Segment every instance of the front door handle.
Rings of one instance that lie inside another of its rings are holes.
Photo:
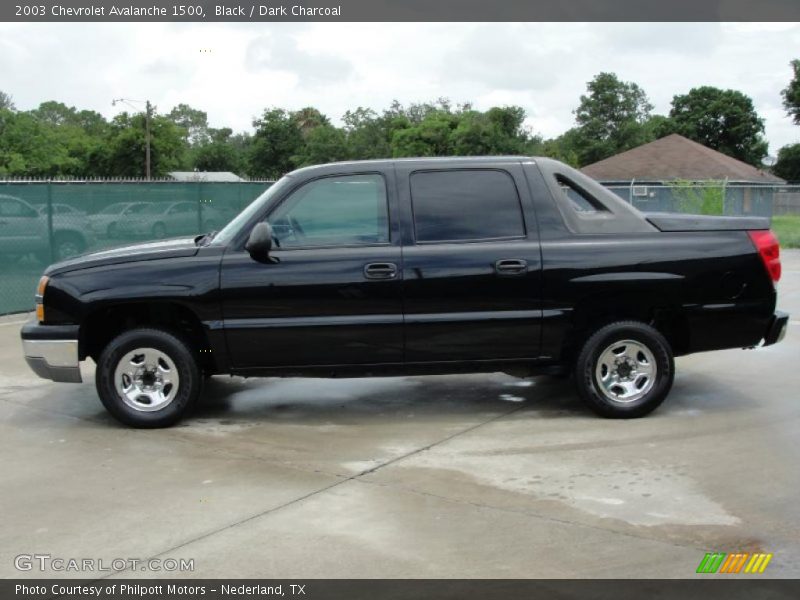
[[[393,279],[397,276],[398,270],[396,263],[382,262],[380,263],[370,263],[364,266],[364,276],[368,279]]]
[[[520,259],[503,259],[495,262],[494,266],[497,274],[501,276],[511,276],[524,275],[527,271],[527,261]]]

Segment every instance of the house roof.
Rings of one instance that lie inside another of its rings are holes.
[[[240,182],[245,180],[231,172],[180,171],[169,172],[169,176],[177,181],[188,182],[200,181],[209,182]]]
[[[785,181],[753,166],[702,145],[678,134],[672,134],[667,136],[586,166],[581,169],[583,173],[599,181],[663,181],[681,179],[694,181],[711,180],[727,180],[733,182],[764,183],[785,183]]]

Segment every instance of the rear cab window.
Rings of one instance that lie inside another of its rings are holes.
[[[526,237],[526,231],[519,194],[513,179],[508,172],[495,169],[454,169],[434,171],[417,171],[411,174],[410,181],[415,238],[418,244],[451,242],[469,242],[517,239]]]

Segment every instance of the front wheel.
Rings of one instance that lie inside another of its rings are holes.
[[[575,376],[578,393],[588,406],[599,415],[610,418],[632,418],[644,416],[657,408],[664,400],[671,389],[674,377],[674,359],[669,343],[656,329],[644,323],[635,321],[625,321],[609,324],[599,329],[585,343],[576,361]]]
[[[113,339],[101,353],[96,370],[96,388],[102,402],[108,411],[119,421],[130,426],[142,428],[158,428],[173,425],[194,405],[201,391],[202,377],[196,360],[184,342],[170,333],[156,329],[142,328],[128,331]]]

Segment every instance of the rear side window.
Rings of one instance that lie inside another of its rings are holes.
[[[519,197],[513,180],[507,172],[495,170],[453,170],[445,171],[416,172],[411,175],[411,190],[416,238],[417,242],[473,241],[524,237],[525,229]]]

